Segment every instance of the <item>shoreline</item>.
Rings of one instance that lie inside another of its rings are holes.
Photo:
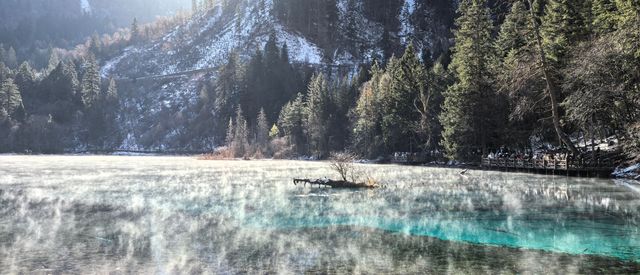
[[[131,156],[186,157],[191,157],[205,161],[264,161],[271,160],[294,161],[317,162],[325,162],[326,160],[309,158],[307,157],[284,159],[265,158],[255,159],[231,158],[207,159],[206,156],[211,152],[187,151],[166,152],[158,151],[137,151],[131,150],[99,151],[66,152],[57,154],[51,154],[11,153],[0,153],[0,156],[119,156],[124,157]],[[638,166],[639,164],[622,167],[617,168],[614,172],[605,177],[599,176],[593,176],[578,174],[573,174],[569,175],[557,173],[546,173],[542,171],[526,171],[515,169],[488,169],[476,164],[467,164],[463,163],[455,165],[451,165],[444,163],[399,163],[391,161],[369,160],[359,160],[354,163],[361,164],[392,165],[452,169],[457,169],[477,171],[488,171],[512,173],[517,173],[562,176],[584,178],[589,178],[618,179],[631,180],[640,183],[640,176],[635,173],[625,173],[623,172]]]

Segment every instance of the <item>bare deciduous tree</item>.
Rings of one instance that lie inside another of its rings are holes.
[[[342,152],[338,153],[332,153],[330,160],[330,167],[340,175],[343,181],[350,181],[355,183],[358,177],[356,171],[354,164],[355,159],[356,159],[354,155],[350,153],[346,152]]]

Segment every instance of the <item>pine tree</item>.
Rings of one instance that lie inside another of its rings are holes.
[[[308,93],[306,104],[306,111],[308,115],[307,122],[307,132],[312,152],[315,156],[322,157],[328,153],[329,146],[328,141],[328,132],[329,108],[330,101],[328,84],[325,76],[321,73],[314,76],[309,84]]]
[[[141,37],[140,31],[137,18],[134,17],[133,21],[131,25],[130,32],[131,33],[130,40],[131,43],[134,44],[138,43],[140,41]]]
[[[116,82],[113,78],[110,78],[106,92],[101,97],[101,117],[103,115],[104,125],[102,130],[103,134],[100,138],[101,142],[100,146],[104,148],[114,148],[118,146],[122,140],[120,128],[118,121],[118,117],[120,109],[119,97]]]
[[[4,44],[0,43],[0,63],[3,63],[6,67],[6,60],[7,54],[6,50],[4,46]]]
[[[15,83],[20,91],[21,91],[24,104],[27,110],[33,110],[34,106],[30,104],[35,98],[39,96],[36,90],[36,79],[35,72],[27,62],[23,62],[20,66],[15,76]]]
[[[390,78],[389,89],[383,92],[381,101],[383,110],[382,117],[382,128],[385,144],[388,150],[395,151],[414,151],[419,145],[414,135],[420,123],[420,112],[429,109],[429,93],[426,89],[426,74],[424,68],[419,59],[413,45],[409,44],[403,56],[399,59],[392,59],[387,67],[387,73]],[[430,123],[430,119],[426,118],[424,122],[426,124]]]
[[[275,32],[272,32],[269,37],[264,49],[265,65],[269,68],[276,68],[280,60],[280,50],[277,45],[277,38]]]
[[[15,81],[21,91],[25,91],[34,89],[34,86],[36,79],[34,70],[31,67],[28,62],[23,62],[18,69],[15,77]]]
[[[109,84],[106,92],[104,96],[104,100],[110,104],[118,104],[119,100],[118,92],[116,83],[115,79],[111,78],[109,81]]]
[[[615,0],[617,11],[618,9],[618,14],[616,22],[617,28],[620,32],[620,37],[625,50],[633,53],[636,63],[640,58],[640,3],[636,0]]]
[[[580,40],[587,34],[586,23],[581,13],[583,6],[583,1],[565,0],[549,0],[545,7],[545,14],[542,21],[541,35],[543,39],[543,44],[548,59],[557,70],[561,70],[566,63],[572,43]]]
[[[455,77],[455,82],[446,92],[440,121],[443,127],[443,138],[441,143],[449,159],[470,160],[475,157],[480,149],[486,152],[490,136],[492,115],[488,112],[496,110],[491,110],[487,99],[495,96],[492,90],[491,79],[488,73],[492,57],[492,22],[486,0],[465,0],[460,3],[459,11],[461,15],[456,21],[457,29],[455,33],[455,44],[452,62],[450,67]]]
[[[304,95],[300,92],[295,99],[285,105],[282,109],[278,120],[278,124],[287,138],[290,145],[292,145],[298,153],[302,153],[305,149],[304,145],[306,142],[305,127],[307,124],[307,118],[308,114],[306,112]]]
[[[441,131],[440,122],[438,117],[441,113],[442,95],[448,84],[445,77],[447,73],[440,62],[426,66],[424,71],[425,77],[425,86],[421,91],[415,103],[415,107],[420,116],[419,122],[415,130],[415,134],[419,137],[422,144],[422,149],[426,151],[436,149],[440,140]]]
[[[23,119],[24,113],[24,109],[21,95],[17,85],[15,85],[13,79],[7,77],[2,83],[0,87],[0,109],[7,113],[9,118],[19,120]]]
[[[2,82],[7,78],[9,78],[11,74],[11,70],[7,67],[6,66],[4,62],[0,61],[0,82]]]
[[[48,100],[52,102],[61,101],[72,102],[79,106],[82,105],[82,94],[81,90],[82,88],[74,64],[70,63],[60,62],[56,68],[52,71],[44,81],[44,86],[51,87],[48,96]],[[55,116],[54,119],[58,119]]]
[[[607,33],[613,31],[616,27],[616,21],[617,9],[614,0],[593,0],[592,9],[593,20],[592,21],[592,26],[596,34],[600,34]]]
[[[261,109],[256,120],[257,121],[256,128],[256,142],[262,152],[264,153],[266,152],[269,139],[269,125],[265,111],[261,107]]]
[[[574,155],[580,154],[567,135],[563,131],[561,122],[560,101],[559,97],[560,89],[558,84],[559,72],[558,67],[562,67],[563,60],[561,60],[558,49],[562,49],[558,44],[548,38],[554,36],[562,38],[567,36],[560,33],[553,35],[549,35],[549,31],[553,29],[550,22],[544,21],[542,26],[540,24],[538,6],[535,2],[528,0],[530,8],[529,13],[529,19],[533,28],[533,32],[535,47],[535,52],[532,59],[539,63],[535,65],[536,69],[540,71],[546,85],[545,90],[550,101],[550,107],[552,115],[553,126],[560,142],[568,147]],[[558,19],[559,16],[553,12],[548,11],[554,9],[549,6],[545,14],[545,19]],[[549,46],[555,46],[550,50],[554,53],[549,54],[547,51]],[[525,74],[524,79],[531,77],[529,72]],[[567,17],[560,16],[561,19],[566,19]],[[519,90],[518,84],[514,90]],[[547,37],[543,33],[546,29]],[[567,32],[571,34],[577,32]],[[545,29],[544,24],[548,25]]]
[[[233,148],[233,144],[235,137],[234,138],[235,132],[235,128],[233,122],[233,118],[229,117],[229,122],[227,127],[227,131],[225,139],[225,143],[228,148]]]
[[[354,111],[356,116],[356,120],[353,127],[352,145],[358,154],[368,158],[374,157],[381,152],[382,141],[381,137],[381,128],[380,124],[381,118],[381,107],[379,101],[380,90],[378,88],[383,73],[379,68],[376,61],[371,69],[372,79],[363,85],[361,92]]]
[[[247,66],[244,80],[245,82],[240,98],[240,102],[244,107],[247,114],[255,116],[258,112],[260,107],[263,106],[268,105],[267,98],[268,96],[267,91],[267,87],[264,85],[266,77],[265,75],[266,71],[263,55],[261,50],[257,49],[254,55]]]
[[[342,25],[341,27],[345,37],[345,44],[348,48],[349,53],[351,53],[354,57],[358,58],[360,55],[361,45],[363,42],[359,36],[362,28],[360,25],[361,19],[360,15],[362,12],[360,2],[356,0],[347,0],[345,9],[346,11],[343,19],[340,21]]]
[[[81,88],[82,102],[85,107],[89,108],[99,99],[100,91],[100,80],[99,69],[96,61],[94,56],[90,55],[88,56],[84,63],[85,71],[82,79]]]
[[[530,45],[533,40],[532,34],[534,29],[531,27],[527,8],[523,0],[518,0],[512,4],[511,10],[507,15],[502,25],[501,25],[499,33],[495,43],[496,55],[500,58],[504,58],[512,52],[516,54],[523,49],[523,47]]]
[[[227,60],[227,63],[218,70],[217,77],[215,81],[214,90],[215,95],[208,99],[213,101],[213,106],[209,106],[205,105],[205,108],[212,108],[209,110],[205,110],[205,114],[214,113],[216,117],[215,124],[215,132],[220,134],[224,133],[225,118],[233,116],[236,111],[235,107],[239,104],[246,107],[247,102],[241,101],[240,94],[241,78],[237,55],[233,52]]]
[[[285,42],[282,47],[280,52],[281,64],[285,66],[289,66],[290,62],[289,51],[287,43]]]
[[[234,138],[232,144],[233,149],[235,156],[244,156],[249,153],[249,145],[248,138],[249,134],[247,122],[244,116],[242,109],[240,105],[238,105],[236,113],[236,117]]]
[[[261,107],[262,105],[269,116],[274,116],[282,105],[290,99],[290,94],[285,84],[287,81],[287,67],[290,64],[283,64],[282,60],[281,51],[277,44],[278,43],[277,38],[275,33],[271,33],[267,42],[264,48],[264,77],[263,82],[264,88],[263,92],[266,94],[261,95]],[[257,113],[258,109],[255,110]]]
[[[102,47],[103,49],[102,41],[97,33],[94,33],[91,37],[89,43],[89,50],[93,55],[98,56],[102,53]]]

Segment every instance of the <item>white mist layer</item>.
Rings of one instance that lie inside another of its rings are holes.
[[[0,156],[0,271],[11,273],[176,273],[298,273],[328,270],[351,273],[410,273],[435,267],[434,272],[467,273],[475,268],[496,268],[487,262],[496,258],[509,262],[500,265],[539,274],[560,256],[535,251],[568,252],[576,257],[571,264],[557,260],[557,268],[568,271],[589,261],[583,254],[600,254],[632,259],[640,253],[640,233],[638,227],[640,201],[634,192],[606,180],[558,178],[534,175],[473,171],[461,177],[458,170],[386,165],[358,165],[363,174],[381,181],[387,188],[367,191],[321,189],[292,184],[293,177],[336,177],[326,163],[285,161],[204,161],[183,157],[110,157]],[[473,265],[454,259],[438,262],[443,256],[477,250],[486,251],[468,256],[481,257]],[[489,244],[535,250],[502,252],[499,248],[467,245],[463,243]],[[414,236],[425,236],[454,242],[441,242]],[[420,251],[425,245],[433,249]]]

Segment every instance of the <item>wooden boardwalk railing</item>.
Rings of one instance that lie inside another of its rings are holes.
[[[611,159],[600,159],[562,160],[528,159],[502,158],[495,159],[483,158],[481,164],[482,168],[492,169],[517,170],[529,170],[546,171],[560,174],[561,173],[591,173],[599,175],[611,174],[615,168],[615,162]]]

